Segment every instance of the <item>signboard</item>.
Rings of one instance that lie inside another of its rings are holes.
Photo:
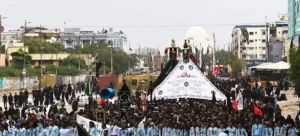
[[[250,67],[259,65],[263,63],[266,63],[268,61],[264,60],[246,60],[246,63],[247,67]]]

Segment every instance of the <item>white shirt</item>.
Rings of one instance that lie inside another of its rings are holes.
[[[119,130],[121,129],[117,126],[110,126],[114,128],[111,128],[112,132],[111,131],[111,135],[119,135]]]
[[[221,136],[228,136],[226,133],[222,132],[218,135]]]
[[[61,128],[59,131],[60,136],[69,136],[70,134],[70,129],[65,129]]]

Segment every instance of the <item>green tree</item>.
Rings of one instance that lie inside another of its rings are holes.
[[[216,55],[216,61],[218,61],[218,64],[225,65],[225,66],[231,63],[231,61],[234,57],[231,52],[225,51],[226,50],[221,50],[217,52],[216,53],[215,57]]]
[[[25,46],[28,46],[29,52],[29,53],[33,54],[38,53],[40,53],[40,49],[42,46],[43,50],[43,53],[52,53],[65,52],[66,50],[64,49],[64,45],[63,45],[59,43],[52,43],[40,40],[34,39],[31,39],[23,41]]]
[[[73,58],[69,57],[64,59],[63,59],[61,63],[60,62],[60,66],[71,67],[78,68],[80,64],[80,68],[83,69],[87,67],[87,65],[86,65],[84,60],[79,58]]]
[[[289,72],[290,78],[298,87],[300,84],[300,75],[299,77],[300,73],[300,48],[295,48],[297,49],[290,49],[289,58],[290,67]]]
[[[238,78],[241,74],[243,67],[243,61],[237,58],[238,57],[233,57],[231,60],[230,64],[232,71],[232,75],[234,78]]]
[[[21,49],[20,48],[17,52],[13,52],[11,53],[12,59],[12,66],[16,68],[23,68],[24,60],[24,55],[25,57],[25,63],[26,67],[28,64],[29,66],[32,58],[29,54],[28,52],[25,52]]]

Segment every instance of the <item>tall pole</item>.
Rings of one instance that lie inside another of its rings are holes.
[[[58,47],[58,43],[59,33],[57,31],[59,30],[56,29],[57,36],[56,39],[56,78],[58,74],[57,68],[58,70],[58,50],[59,52]]]
[[[215,34],[213,32],[213,38],[214,42],[212,56],[213,54],[212,58],[213,56],[212,60],[213,58],[212,62],[213,60],[212,65],[213,69],[212,67],[213,72],[212,70],[213,73],[215,71],[216,63],[215,56],[216,48],[215,50],[216,46]]]
[[[42,55],[42,47],[40,47],[40,53],[41,57],[40,66],[41,70],[40,68],[40,90],[42,87],[42,71],[43,73],[42,66],[42,58],[43,60]]]
[[[266,43],[267,52],[267,56],[266,60],[269,61],[270,61],[270,52],[269,43],[268,45],[269,39],[268,41],[269,37],[268,36],[269,32],[268,27],[267,16],[265,16],[266,28],[266,33],[265,31],[266,37],[266,41],[265,39]]]
[[[113,47],[111,47],[111,75],[113,75]]]
[[[130,76],[130,71],[131,65],[130,67],[131,63],[130,65],[131,61],[131,53],[130,55],[131,47],[130,49],[131,42],[129,40],[129,60],[128,73]]]
[[[24,51],[24,53],[23,53],[23,68],[25,68],[25,44],[23,45],[23,51]],[[27,20],[25,20],[25,27],[24,27],[24,38],[25,38],[26,35],[26,32],[27,32]],[[25,40],[25,39],[24,39]]]

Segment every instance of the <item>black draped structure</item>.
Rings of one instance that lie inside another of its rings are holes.
[[[123,85],[119,91],[118,94],[118,100],[120,105],[120,109],[122,110],[126,110],[126,109],[130,108],[131,103],[130,98],[130,91],[129,87],[128,87],[125,79],[123,79]]]
[[[82,127],[84,126],[79,125],[81,124],[76,123],[76,124],[78,131],[78,136],[89,136],[89,133]]]

